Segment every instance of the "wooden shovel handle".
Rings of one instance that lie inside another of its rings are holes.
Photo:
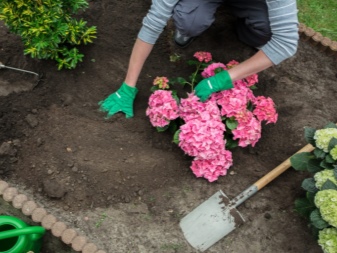
[[[253,184],[257,187],[257,191],[261,189],[277,177],[289,168],[291,167],[290,156],[289,158],[276,167],[271,171],[256,182]],[[308,144],[295,153],[308,152],[310,152],[314,150],[314,147],[310,144]]]

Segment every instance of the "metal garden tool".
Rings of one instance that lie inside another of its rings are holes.
[[[11,67],[7,66],[6,66],[0,62],[0,69],[9,69],[23,72],[33,74],[37,76],[39,76],[39,74],[37,73],[25,70]]]
[[[220,190],[184,217],[180,222],[180,226],[186,239],[192,247],[203,252],[228,234],[240,225],[244,223],[244,219],[236,207],[252,196],[274,179],[292,166],[289,158],[283,162],[256,182],[231,200]],[[312,145],[308,144],[296,153],[305,152],[311,152],[314,148]]]

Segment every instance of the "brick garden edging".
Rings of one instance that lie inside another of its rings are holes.
[[[311,28],[301,23],[300,22],[299,28],[299,32],[301,40],[306,41],[315,47],[321,52],[327,55],[327,56],[331,56],[337,59],[337,41],[333,41],[329,38],[325,37],[320,33],[315,31]]]
[[[19,192],[16,187],[11,187],[7,182],[0,180],[0,196],[7,202],[11,203],[12,206],[17,209],[21,209],[22,213],[27,216],[30,216],[33,221],[42,225],[46,230],[50,230],[53,236],[60,238],[62,242],[72,247],[74,251],[85,253],[106,253],[106,251],[100,249],[93,243],[89,241],[87,237],[82,235],[78,234],[76,230],[67,226],[64,222],[58,220],[54,215],[50,214],[42,207],[37,204],[32,200],[29,199],[26,195]]]

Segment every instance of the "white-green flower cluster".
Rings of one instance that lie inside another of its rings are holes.
[[[337,138],[337,128],[328,128],[324,129],[316,130],[314,136],[315,142],[317,147],[321,149],[325,152],[327,153],[328,151],[328,146],[330,141],[333,137]]]
[[[322,218],[332,226],[336,227],[337,229],[337,191],[332,189],[328,189],[326,190],[322,190],[317,192],[315,196],[315,205],[319,208]]]
[[[332,170],[326,169],[319,172],[315,173],[314,177],[316,184],[315,182],[315,186],[320,190],[323,185],[328,179],[337,185],[337,181],[335,177],[334,176],[334,171]]]
[[[337,251],[337,229],[335,228],[326,228],[320,231],[319,232],[319,238],[318,243],[322,248],[324,252],[325,253],[336,253]]]
[[[330,154],[334,160],[337,160],[337,146],[334,147],[334,148],[330,150]]]

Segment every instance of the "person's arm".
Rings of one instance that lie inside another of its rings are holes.
[[[274,65],[273,64],[272,62],[266,55],[263,51],[259,50],[257,53],[250,58],[236,66],[228,70],[228,72],[231,78],[232,82],[242,79],[253,74],[259,73],[259,72],[264,70]]]
[[[133,48],[125,81],[129,86],[135,87],[139,76],[144,64],[159,36],[162,32],[167,23],[167,22],[172,15],[173,9],[176,4],[179,0],[157,0],[153,1],[150,9],[147,14],[144,18],[142,24],[143,24],[139,32],[138,37]]]
[[[260,48],[275,65],[277,65],[286,59],[291,57],[295,54],[297,50],[299,37],[298,28],[298,24],[299,24],[297,15],[298,11],[296,3],[296,0],[281,0],[283,1],[266,0],[268,8],[269,19],[272,36],[270,40],[265,45]]]
[[[138,38],[135,43],[133,48],[129,62],[129,66],[127,72],[125,80],[125,83],[132,87],[135,87],[139,76],[145,62],[151,51],[152,51],[153,45],[143,41]]]
[[[280,63],[295,54],[297,50],[299,36],[298,33],[298,24],[296,0],[281,0],[283,1],[266,0],[268,7],[268,12],[272,35],[271,39],[263,46],[260,49],[255,55],[231,69],[218,73],[214,76],[202,80],[195,88],[195,94],[199,97],[201,101],[206,101],[212,93],[233,88],[233,82],[245,78],[250,75],[255,74],[272,66]]]
[[[133,117],[133,103],[138,91],[136,85],[140,74],[146,60],[151,52],[156,41],[166,25],[168,20],[172,15],[173,9],[178,0],[153,0],[151,7],[149,11],[143,20],[143,24],[138,34],[138,37],[135,43],[130,57],[129,64],[125,80],[117,91],[108,96],[107,98],[99,102],[100,108],[101,111],[107,113],[107,118],[108,118],[119,112],[124,112],[127,118]]]

